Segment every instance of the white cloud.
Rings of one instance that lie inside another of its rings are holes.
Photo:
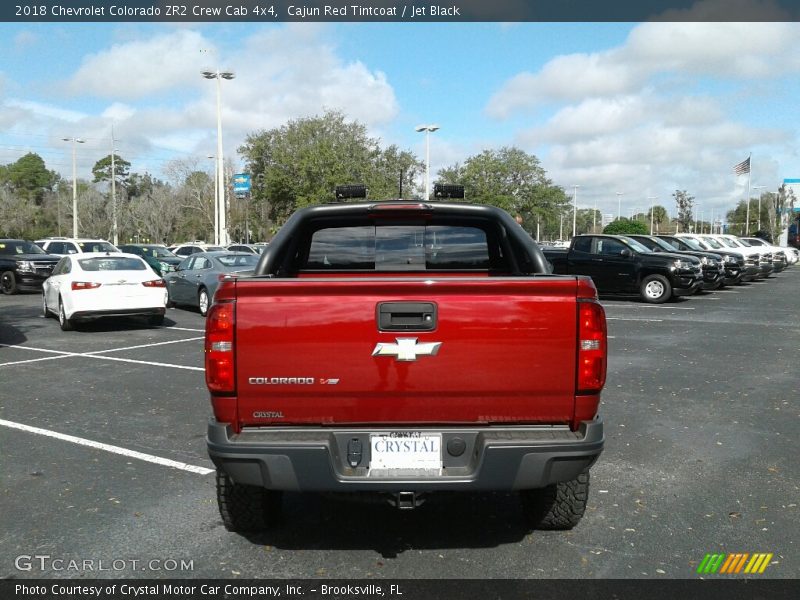
[[[105,119],[109,119],[113,121],[120,121],[132,118],[136,114],[136,109],[129,105],[117,102],[109,106],[102,112],[100,116]]]
[[[790,128],[779,130],[741,120],[739,103],[746,99],[752,102],[757,89],[800,73],[800,25],[793,23],[679,23],[651,22],[635,26],[621,45],[603,51],[556,56],[536,72],[522,72],[509,79],[488,101],[484,112],[495,118],[519,117],[535,119],[531,127],[519,131],[514,142],[540,156],[553,179],[563,185],[581,184],[581,195],[587,206],[596,198],[606,210],[616,212],[615,190],[627,192],[623,204],[647,205],[643,198],[655,195],[671,211],[671,191],[687,188],[708,210],[730,208],[746,191],[731,169],[751,151],[761,160],[754,176],[764,183],[781,180],[779,156],[791,156],[796,136]],[[762,110],[767,113],[775,92],[761,94]],[[706,2],[703,10],[720,9],[721,3]]]
[[[79,121],[87,116],[86,113],[65,109],[55,105],[18,99],[8,99],[5,105],[22,109],[32,117],[39,117],[72,123]]]
[[[143,40],[136,40],[114,45],[110,49],[87,56],[78,70],[66,84],[66,88],[70,93],[83,96],[88,95],[104,98],[115,98],[129,100],[145,97],[165,90],[199,83],[201,66],[209,59],[200,51],[214,47],[196,31],[180,29]]]
[[[636,92],[657,76],[671,73],[700,75],[715,78],[744,79],[766,79],[800,72],[800,46],[796,42],[800,34],[800,25],[793,23],[659,23],[638,24],[630,33],[624,45],[603,52],[565,55],[551,59],[538,73],[522,72],[510,79],[487,101],[486,112],[491,117],[504,118],[547,102],[577,101],[589,98],[609,97]]]

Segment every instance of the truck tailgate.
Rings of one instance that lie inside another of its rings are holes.
[[[574,414],[576,346],[576,281],[572,278],[463,278],[459,277],[377,278],[240,279],[236,284],[236,373],[239,423],[243,425],[346,424],[568,423]],[[385,302],[431,303],[436,306],[436,324],[432,331],[379,331],[378,306]],[[375,356],[380,343],[388,344]]]

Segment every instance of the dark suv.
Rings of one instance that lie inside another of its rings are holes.
[[[32,242],[16,239],[0,239],[0,290],[5,294],[14,294],[20,291],[38,291],[42,289],[42,284],[50,275],[60,257],[51,255]]]

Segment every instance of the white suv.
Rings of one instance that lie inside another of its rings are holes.
[[[118,248],[106,240],[98,239],[92,239],[56,237],[49,238],[38,240],[34,242],[48,253],[53,255],[62,256],[74,254],[104,252],[112,252],[117,253],[121,251]]]

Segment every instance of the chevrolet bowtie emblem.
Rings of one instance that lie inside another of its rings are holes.
[[[399,361],[416,361],[418,356],[432,356],[437,354],[442,343],[441,342],[417,343],[418,338],[396,338],[396,343],[390,343],[378,342],[371,356],[394,356]]]

